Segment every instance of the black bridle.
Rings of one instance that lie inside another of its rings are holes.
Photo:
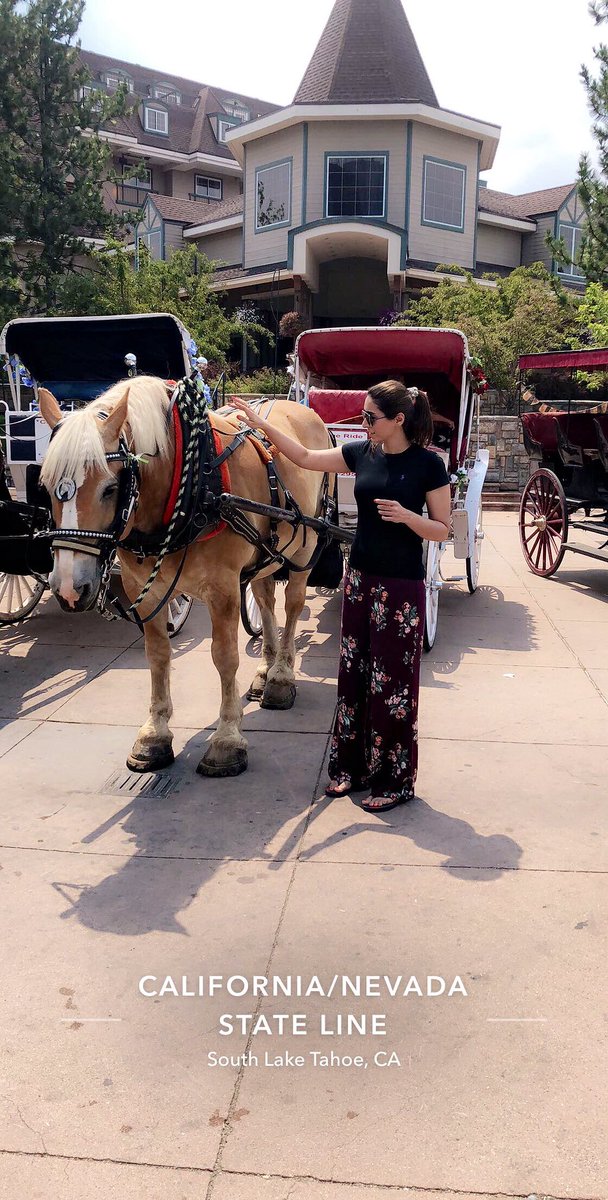
[[[125,439],[120,435],[118,450],[105,455],[106,463],[119,462],[123,465],[117,475],[118,497],[116,511],[111,524],[106,530],[90,530],[78,528],[62,528],[51,531],[50,540],[53,552],[63,549],[90,555],[99,559],[101,566],[101,580],[98,603],[104,606],[114,555],[136,510],[139,497],[140,473],[137,457],[130,451]],[[74,483],[74,491],[69,497],[62,498],[60,491],[62,484],[73,484],[70,480],[60,481],[55,490],[55,496],[61,503],[73,497],[77,490]],[[51,439],[63,423],[59,422],[52,431]]]

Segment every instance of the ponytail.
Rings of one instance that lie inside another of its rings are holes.
[[[404,424],[404,431],[408,441],[423,446],[428,446],[433,440],[433,423],[428,394],[414,387],[407,389],[408,393],[412,398],[412,404],[410,412],[406,417]]]
[[[389,380],[369,388],[368,394],[385,417],[392,419],[400,413],[404,414],[403,430],[407,440],[411,443],[426,446],[432,442],[433,434],[433,422],[427,393],[415,387],[408,388],[396,380]]]

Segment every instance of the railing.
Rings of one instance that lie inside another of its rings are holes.
[[[123,183],[116,183],[116,202],[136,207],[142,207],[149,195],[157,194],[150,188]]]

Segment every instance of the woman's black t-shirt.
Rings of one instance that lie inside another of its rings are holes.
[[[422,515],[427,493],[448,484],[449,480],[444,464],[437,454],[414,443],[401,453],[387,455],[379,446],[374,449],[368,440],[341,445],[343,456],[349,470],[356,474],[354,491],[358,512],[357,532],[350,554],[350,565],[371,574],[404,579],[423,579],[423,540],[405,524],[383,521],[379,514],[375,499],[397,500],[403,507]]]

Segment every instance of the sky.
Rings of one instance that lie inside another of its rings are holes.
[[[582,62],[594,67],[593,49],[603,37],[608,43],[608,27],[597,27],[588,14],[587,0],[412,0],[404,0],[404,6],[441,106],[503,127],[494,167],[486,176],[490,188],[516,193],[573,182],[581,152],[593,150],[589,113],[580,73]],[[83,47],[203,83],[284,105],[292,100],[332,8],[334,0],[277,0],[270,5],[244,0],[87,0],[80,36]]]

